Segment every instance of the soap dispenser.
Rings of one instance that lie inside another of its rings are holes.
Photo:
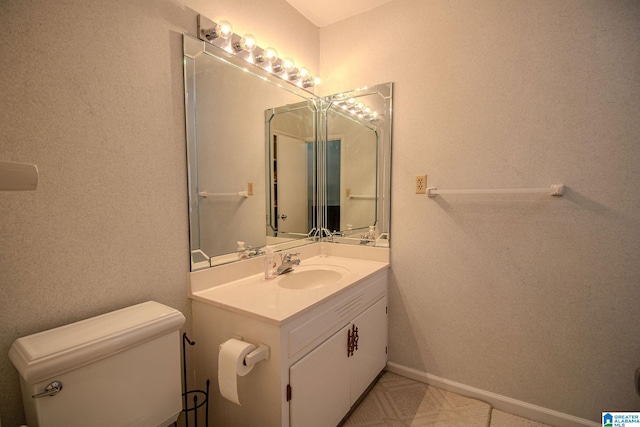
[[[375,241],[376,237],[375,228],[372,224],[370,227],[369,225],[369,230],[368,232],[367,239],[371,241]]]
[[[264,274],[264,278],[268,280],[277,277],[276,268],[277,264],[274,252],[274,246],[266,246],[264,250],[265,250]]]
[[[237,243],[238,247],[237,248],[237,255],[239,260],[246,259],[248,258],[248,254],[246,249],[245,246],[245,242],[239,241]]]

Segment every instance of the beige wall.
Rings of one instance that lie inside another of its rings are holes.
[[[197,12],[215,19],[228,19],[239,33],[251,31],[263,46],[271,44],[317,73],[318,67],[318,30],[282,0],[253,1],[121,0],[90,2],[75,0],[62,2],[9,0],[0,2],[0,159],[38,164],[41,179],[37,192],[0,192],[0,412],[3,427],[14,427],[24,422],[18,376],[6,354],[15,338],[151,299],[174,307],[191,317],[186,285],[189,264],[181,32],[195,34]]]
[[[603,410],[640,410],[640,400],[633,390],[633,372],[640,364],[640,191],[640,3],[633,1],[485,1],[467,0],[445,1],[397,0],[368,13],[321,29],[321,72],[327,93],[379,82],[395,81],[392,193],[392,271],[390,319],[390,360],[457,382],[598,422]],[[451,188],[540,187],[562,182],[569,187],[565,198],[538,196],[440,196],[435,199],[413,194],[415,175],[427,173],[429,186]]]

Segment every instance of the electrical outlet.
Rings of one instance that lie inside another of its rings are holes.
[[[248,182],[247,188],[247,192],[249,196],[250,196],[254,195],[253,182]]]
[[[427,175],[419,175],[415,176],[415,193],[418,194],[424,194],[426,193],[427,183]]]

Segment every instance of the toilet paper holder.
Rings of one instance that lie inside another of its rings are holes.
[[[253,350],[248,354],[244,357],[243,364],[246,366],[251,366],[263,360],[270,360],[270,346],[261,343],[257,348]],[[233,335],[232,338],[242,341],[244,341],[244,337],[237,335]],[[221,349],[222,345],[221,343],[220,347]]]
[[[268,360],[270,357],[270,347],[264,344],[260,344],[258,347],[247,355],[245,357],[243,362],[245,366],[251,366],[263,360]]]

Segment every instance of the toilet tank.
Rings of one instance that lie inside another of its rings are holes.
[[[154,301],[150,301],[60,327],[17,339],[9,350],[9,357],[20,374],[23,402],[29,427],[62,427],[167,426],[174,422],[181,411],[180,337],[179,330],[186,318],[178,311]],[[56,395],[38,398],[31,397],[42,392],[55,380],[62,384],[62,388]]]

